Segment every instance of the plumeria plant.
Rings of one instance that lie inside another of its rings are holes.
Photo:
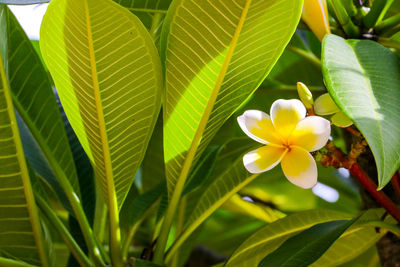
[[[11,267],[172,266],[233,266],[398,266],[400,262],[400,176],[400,1],[387,0],[62,0],[0,0],[0,266]],[[41,23],[40,40],[30,40],[11,11],[15,5],[46,4],[47,10]]]

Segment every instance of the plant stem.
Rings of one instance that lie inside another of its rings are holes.
[[[392,178],[392,180],[391,180],[394,190],[399,202],[400,202],[400,177],[397,171],[396,171]]]
[[[310,51],[307,51],[291,45],[288,45],[287,48],[290,51],[302,57],[307,60],[319,69],[321,69],[321,60]]]
[[[356,16],[357,14],[357,10],[354,4],[353,0],[341,0],[342,4],[346,11],[349,15],[351,17]]]
[[[79,224],[86,243],[88,247],[89,253],[96,263],[96,266],[104,266],[105,264],[102,257],[101,251],[103,251],[97,243],[94,237],[92,229],[83,210],[81,202],[79,198],[73,190],[72,186],[66,178],[65,179],[61,178],[59,181],[61,185],[64,190],[74,212],[74,214]]]
[[[95,211],[93,225],[93,230],[94,234],[99,242],[101,243],[104,241],[104,237],[105,229],[107,218],[107,208],[101,195],[100,189],[97,185],[96,188],[96,198]]]
[[[357,26],[356,27],[347,13],[346,9],[343,6],[341,1],[335,0],[337,1],[331,1],[332,7],[341,26],[348,37],[355,38],[359,36],[360,32]]]
[[[8,258],[0,257],[0,266],[15,267],[39,267],[36,265],[32,265],[22,261],[10,259]]]
[[[394,41],[389,38],[381,37],[379,37],[378,40],[379,43],[386,47],[390,48],[394,48],[400,50],[400,43]]]
[[[385,20],[384,20],[375,27],[375,31],[378,33],[381,33],[387,30],[400,24],[400,14],[398,14],[396,15],[391,17]]]
[[[81,266],[92,266],[92,264],[85,254],[81,249],[62,222],[53,211],[42,197],[35,193],[35,198],[38,205],[42,210],[44,214],[52,224],[58,232],[70,251]]]
[[[393,203],[391,199],[389,199],[383,191],[377,191],[377,186],[362,169],[358,164],[359,163],[353,163],[349,170],[350,172],[363,186],[375,199],[380,205],[385,208],[390,215],[392,215],[400,224],[400,209]]]
[[[378,23],[382,20],[388,9],[393,2],[395,0],[374,0],[373,4],[370,10],[367,15],[363,18],[364,25],[368,28],[372,28]]]

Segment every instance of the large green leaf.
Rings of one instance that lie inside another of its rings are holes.
[[[12,258],[16,258],[30,263],[45,266],[49,266],[42,230],[30,180],[29,173],[20,138],[9,88],[1,52],[0,53],[0,156],[0,232],[0,255]],[[4,10],[0,11],[0,18],[3,14]]]
[[[379,189],[383,188],[390,180],[395,171],[400,168],[400,68],[398,59],[393,52],[375,42],[364,40],[346,40],[334,35],[329,35],[323,40],[322,64],[325,81],[329,92],[338,106],[348,117],[352,119],[365,137],[374,155],[378,171]]]
[[[60,196],[64,196],[60,189],[60,186],[56,178],[69,181],[76,195],[80,198],[80,191],[74,162],[56,99],[52,89],[52,85],[47,73],[44,69],[40,59],[31,43],[11,11],[6,6],[1,6],[0,9],[4,9],[4,18],[0,23],[6,27],[6,38],[8,65],[8,74],[10,78],[10,83],[12,99],[15,107],[23,122],[19,122],[22,140],[26,156],[36,171],[49,182]],[[29,133],[24,126],[24,125],[29,129]]]
[[[258,265],[260,267],[273,266],[290,267],[288,266],[299,267],[306,267],[317,260],[350,226],[354,223],[355,219],[351,220],[339,220],[326,222],[315,225],[288,239],[277,249],[273,252],[267,255]]]
[[[387,218],[388,224],[383,223],[383,224],[380,228],[377,224],[382,223],[382,217],[385,212],[383,209],[370,209],[362,214],[362,216],[352,225],[350,229],[345,232],[318,260],[311,265],[314,267],[322,266],[327,267],[332,266],[336,266],[360,255],[371,247],[375,245],[378,240],[385,234],[388,229],[387,225],[391,225],[395,226],[395,223],[391,224],[389,223],[390,217]],[[370,227],[375,226],[377,227]]]
[[[166,91],[164,113],[164,148],[169,195],[171,195],[178,180],[183,184],[194,162],[200,155],[219,128],[242,102],[250,96],[267,75],[289,41],[299,20],[303,0],[282,0],[266,1],[262,0],[218,1],[200,1],[178,0],[173,2],[168,11],[161,38],[161,53],[165,63],[166,75]]]
[[[302,231],[316,224],[322,223],[334,220],[347,220],[351,218],[352,214],[328,210],[311,210],[297,213],[286,217],[262,228],[251,236],[237,248],[226,264],[226,266],[255,266],[267,255],[275,250],[289,238]],[[386,230],[390,230],[394,224],[388,221],[384,223],[380,220],[384,211],[381,209],[369,210],[362,215],[318,260],[310,266],[336,266],[341,263],[345,262],[361,254],[374,244],[385,234]],[[379,227],[381,231],[377,232],[374,226]]]
[[[336,220],[345,220],[353,217],[349,214],[333,211],[312,210],[293,214],[270,224],[262,228],[256,232],[240,245],[226,263],[226,266],[255,266],[267,255],[276,249],[286,240],[291,236],[316,224]]]
[[[156,49],[148,33],[139,20],[128,11],[111,1],[105,0],[96,1],[92,0],[79,1],[53,0],[50,5],[42,23],[40,44],[44,59],[52,75],[66,114],[84,149],[92,163],[103,194],[111,210],[121,206],[132,183],[135,174],[142,160],[154,126],[160,106],[161,72],[160,64]]]
[[[141,182],[143,191],[148,191],[161,182],[165,180],[165,169],[163,151],[163,146],[162,117],[160,113],[157,121],[145,155],[141,168]]]

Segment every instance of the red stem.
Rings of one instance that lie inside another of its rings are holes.
[[[384,207],[390,215],[391,214],[400,224],[400,211],[398,207],[381,191],[376,190],[377,186],[376,185],[362,169],[357,163],[353,163],[349,171],[363,186],[376,200],[376,201]]]
[[[394,175],[393,176],[391,181],[396,195],[400,203],[400,177],[397,171],[396,171]]]

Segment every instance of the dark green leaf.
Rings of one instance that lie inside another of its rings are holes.
[[[259,263],[259,267],[275,266],[286,267],[292,266],[293,267],[304,267],[308,266],[317,260],[342,234],[349,227],[354,223],[356,219],[351,220],[340,220],[327,222],[316,225],[287,240],[276,250],[267,256]]]

